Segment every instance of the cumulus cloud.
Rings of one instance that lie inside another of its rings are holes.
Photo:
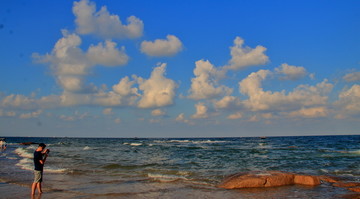
[[[117,118],[113,121],[117,124],[120,124],[121,123],[121,119],[119,118]]]
[[[24,113],[20,115],[21,120],[22,119],[26,119],[35,118],[39,117],[39,116],[42,112],[42,110],[38,110],[38,111],[28,113]]]
[[[137,82],[134,80],[130,80],[128,76],[126,76],[120,80],[118,84],[117,84],[112,87],[114,91],[122,96],[140,96],[140,94],[138,92],[138,88],[132,86]]]
[[[237,112],[233,114],[232,114],[227,117],[229,119],[236,120],[234,119],[239,119],[243,117],[243,114],[241,112]]]
[[[99,43],[97,46],[91,45],[88,50],[87,55],[88,59],[93,62],[92,63],[101,65],[106,66],[116,66],[123,65],[127,64],[129,58],[127,54],[125,52],[125,47],[122,47],[120,51],[117,47],[116,49],[117,44],[114,42],[108,40],[104,42],[106,43]]]
[[[161,107],[171,105],[174,103],[175,93],[175,89],[177,88],[177,84],[173,80],[169,79],[164,76],[166,69],[166,63],[161,64],[153,70],[149,79],[137,78],[139,85],[139,90],[143,93],[137,107],[146,108]]]
[[[248,96],[248,99],[243,101],[244,105],[249,109],[253,111],[268,110],[295,110],[307,106],[307,107],[311,106],[326,105],[328,98],[327,94],[333,89],[333,85],[329,83],[326,79],[322,82],[314,86],[304,85],[300,85],[291,92],[290,91],[287,95],[285,91],[278,92],[266,91],[262,88],[262,81],[264,81],[268,75],[272,74],[272,72],[268,70],[260,70],[257,72],[253,72],[246,78],[239,83],[240,92],[243,94]]]
[[[107,108],[103,110],[103,114],[106,115],[112,115],[113,114],[112,109],[113,108]]]
[[[280,75],[280,79],[285,80],[297,80],[302,78],[306,76],[306,69],[303,67],[299,66],[295,66],[289,65],[285,63],[279,67],[275,69],[276,73],[277,73]]]
[[[76,111],[71,115],[61,115],[60,114],[59,119],[66,121],[75,121],[84,119],[90,117],[89,113],[88,112],[82,113],[78,112],[80,111]]]
[[[238,98],[234,96],[224,96],[221,100],[217,101],[215,101],[215,108],[220,109],[233,109],[237,108],[241,106],[241,100]]]
[[[352,73],[346,74],[343,78],[345,81],[350,82],[360,81],[360,72],[354,72]]]
[[[196,65],[194,72],[195,77],[191,80],[192,83],[189,91],[190,93],[189,98],[197,100],[202,99],[209,99],[218,97],[221,95],[228,94],[232,93],[232,89],[229,88],[223,85],[218,85],[218,81],[225,76],[225,72],[224,70],[215,68],[209,61],[200,60],[195,63]]]
[[[190,125],[194,125],[195,124],[191,121],[185,118],[185,117],[184,113],[182,113],[178,115],[175,120],[178,122],[180,122],[185,123]]]
[[[231,60],[229,61],[229,65],[225,67],[226,69],[237,70],[243,69],[250,66],[262,65],[266,64],[269,60],[268,56],[266,55],[265,54],[266,48],[260,45],[253,49],[247,46],[243,47],[244,41],[241,37],[236,37],[234,41],[234,46],[231,47]]]
[[[29,96],[10,94],[12,95],[5,96],[2,98],[0,98],[0,107],[24,110],[34,110],[46,108],[51,108],[58,107],[60,104],[60,100],[59,96],[52,95],[39,98],[36,98],[36,96],[27,97]]]
[[[0,110],[0,117],[15,117],[16,115],[17,114],[13,111],[5,111],[1,109]]]
[[[291,117],[296,117],[311,118],[326,117],[328,115],[328,111],[326,107],[313,107],[309,108],[303,108],[299,110],[290,112],[289,115]]]
[[[141,52],[144,53],[149,56],[159,56],[157,57],[164,56],[171,56],[176,54],[182,50],[182,43],[176,36],[172,35],[167,35],[166,39],[157,39],[154,41],[143,41],[141,44]]]
[[[178,121],[185,121],[185,117],[184,113],[182,113],[178,115],[175,120]]]
[[[162,116],[166,115],[166,111],[165,113],[164,111],[160,109],[156,109],[152,111],[151,114],[153,116]]]
[[[43,56],[34,53],[34,57],[37,61],[50,64],[54,75],[58,83],[64,90],[64,91],[76,93],[92,93],[97,92],[98,88],[92,84],[87,84],[85,81],[91,70],[92,66],[98,65],[105,66],[118,66],[126,64],[128,60],[128,56],[124,53],[124,47],[120,50],[116,47],[116,43],[110,41],[106,41],[95,46],[91,45],[86,53],[79,47],[82,41],[80,37],[75,33],[70,34],[67,30],[62,30],[63,37],[57,41],[51,53]]]
[[[208,108],[204,105],[205,104],[200,102],[196,104],[195,103],[196,113],[191,116],[191,117],[195,119],[208,118],[208,112],[207,114]]]
[[[96,11],[96,4],[88,0],[82,0],[78,2],[74,2],[73,8],[73,12],[76,18],[75,20],[76,26],[77,24],[76,31],[80,34],[93,34],[106,39],[117,38],[117,39],[130,38],[136,38],[142,36],[143,32],[143,22],[138,18],[134,16],[127,17],[127,25],[123,23],[118,15],[110,14],[106,6],[101,7],[100,11]]]
[[[340,118],[344,118],[348,116],[360,114],[360,85],[356,84],[350,88],[343,91],[339,94],[339,99],[334,104],[341,108],[338,116]]]

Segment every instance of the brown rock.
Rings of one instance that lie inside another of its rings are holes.
[[[340,187],[353,187],[360,186],[360,183],[350,182],[336,182],[338,183],[334,183],[333,186]]]
[[[270,174],[272,175],[268,176],[264,176],[266,177],[266,181],[264,185],[264,187],[272,187],[279,186],[290,185],[294,184],[294,174],[289,173],[277,172],[272,172]]]
[[[360,192],[360,187],[357,187],[353,188],[347,188],[350,190],[356,192]]]
[[[251,173],[238,173],[227,177],[218,187],[227,189],[244,188],[261,187],[265,184],[266,180],[265,179],[260,177],[255,174]]]
[[[323,181],[331,183],[335,183],[339,181],[331,177],[327,176],[320,176],[320,180]]]
[[[320,177],[314,176],[303,175],[299,175],[291,173],[276,171],[268,171],[264,172],[260,172],[238,173],[234,174],[226,178],[218,187],[227,189],[246,188],[251,188],[272,187],[297,184],[304,185],[315,186],[321,184]]]
[[[242,173],[238,173],[230,176],[225,179],[218,187],[227,189],[246,188],[272,187],[278,186],[289,185],[295,184],[294,183],[294,174],[274,171],[271,171],[267,172],[258,172]]]
[[[296,184],[312,186],[320,185],[321,183],[320,178],[316,176],[300,175],[295,175],[294,179],[294,183]]]

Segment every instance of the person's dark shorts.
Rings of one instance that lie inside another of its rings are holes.
[[[34,170],[34,183],[41,183],[42,181],[43,175],[43,171]]]

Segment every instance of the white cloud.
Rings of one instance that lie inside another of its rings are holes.
[[[234,46],[231,47],[231,55],[232,57],[230,61],[229,60],[229,65],[224,68],[229,69],[236,70],[243,69],[249,66],[253,66],[266,64],[269,60],[268,56],[264,54],[266,50],[266,48],[262,46],[258,46],[254,49],[253,49],[249,47],[243,47],[244,41],[241,37],[236,37],[234,41]]]
[[[62,30],[63,37],[57,41],[51,53],[44,56],[34,54],[33,57],[43,63],[50,63],[54,75],[58,83],[65,91],[75,93],[93,93],[97,92],[98,88],[91,84],[86,84],[86,78],[89,74],[92,67],[96,65],[107,66],[119,66],[127,63],[129,57],[125,54],[123,46],[121,50],[116,47],[116,43],[110,41],[106,41],[95,46],[91,45],[86,52],[79,48],[82,42],[80,37],[76,34],[71,34],[66,30]]]
[[[113,114],[112,109],[113,108],[106,108],[103,110],[103,114],[106,115],[112,115]]]
[[[241,100],[239,98],[232,96],[224,96],[221,100],[217,101],[215,101],[215,108],[220,109],[233,109],[237,108],[241,106]]]
[[[185,117],[184,113],[182,113],[178,115],[175,120],[178,121],[185,121]]]
[[[72,115],[61,115],[60,114],[59,119],[66,121],[75,121],[84,119],[90,117],[89,113],[85,112],[86,113],[80,113],[79,111],[75,111]]]
[[[105,41],[105,44],[101,43],[100,42],[97,46],[91,45],[88,50],[87,55],[88,59],[94,63],[94,64],[98,64],[106,66],[116,66],[123,65],[127,64],[127,63],[129,59],[128,55],[125,52],[125,47],[122,47],[121,50],[117,49],[116,47],[117,43],[107,40],[109,41]]]
[[[232,114],[227,117],[229,119],[236,120],[234,119],[239,119],[243,117],[243,114],[241,112],[237,112],[233,114]]]
[[[152,116],[162,116],[166,115],[166,111],[165,113],[164,111],[160,109],[156,109],[151,112]]]
[[[336,104],[340,108],[338,117],[340,118],[344,118],[348,116],[360,114],[360,85],[356,84],[350,88],[346,90],[345,90],[339,94],[339,100],[335,102],[335,106]]]
[[[190,125],[194,125],[194,123],[187,119],[185,117],[184,113],[182,113],[178,115],[175,120],[178,122],[182,122]]]
[[[15,117],[16,115],[17,114],[13,111],[5,111],[1,109],[0,110],[0,117]]]
[[[256,115],[254,115],[247,120],[250,122],[258,122],[259,120],[258,116]]]
[[[58,96],[52,95],[39,98],[36,98],[36,96],[28,97],[23,95],[19,95],[11,94],[12,95],[5,96],[1,99],[0,97],[0,107],[7,108],[27,110],[34,110],[42,108],[51,108],[58,107],[60,104],[60,97]]]
[[[167,39],[158,39],[152,42],[153,41],[143,41],[141,44],[141,52],[145,53],[146,55],[153,56],[171,56],[176,54],[182,50],[182,43],[176,36],[172,35],[167,35]]]
[[[137,106],[141,108],[146,108],[161,107],[171,105],[174,103],[175,93],[175,89],[177,88],[177,84],[172,80],[165,77],[164,76],[167,64],[163,63],[152,71],[151,75],[149,79],[137,78],[139,85],[139,90],[143,92],[142,96]]]
[[[313,107],[309,108],[303,108],[299,110],[291,112],[289,114],[290,117],[298,117],[309,118],[326,117],[328,115],[328,111],[326,107]]]
[[[109,13],[106,6],[103,6],[100,10],[96,12],[96,4],[87,0],[82,0],[78,2],[74,2],[73,8],[73,12],[76,18],[75,22],[77,26],[76,31],[80,34],[92,34],[108,39],[115,38],[119,39],[128,38],[136,38],[142,36],[143,30],[143,22],[135,16],[131,16],[127,18],[127,25],[123,24],[118,15],[114,15]]]
[[[103,106],[122,106],[131,105],[131,98],[124,97],[112,91],[108,92],[100,92],[88,97],[93,101],[90,101],[91,104]]]
[[[342,78],[348,82],[351,82],[360,81],[360,72],[355,72],[347,74]]]
[[[270,119],[274,118],[274,115],[271,113],[265,113],[261,114],[262,117],[266,119]]]
[[[129,77],[125,76],[127,77],[122,78],[118,84],[117,84],[112,87],[114,91],[122,96],[129,96],[131,95],[136,96],[140,96],[139,92],[138,94],[138,89],[132,86],[137,82],[135,81],[130,81]]]
[[[191,116],[191,117],[195,119],[208,118],[208,112],[207,114],[208,108],[203,104],[205,103],[200,103],[200,102],[196,104],[195,103],[196,113]]]
[[[295,66],[289,65],[285,63],[279,67],[275,69],[276,73],[277,73],[280,75],[280,79],[287,80],[297,80],[302,78],[306,76],[306,70],[305,68],[300,66]]]
[[[232,93],[232,89],[229,88],[223,85],[218,86],[218,81],[225,76],[225,71],[220,69],[215,68],[209,61],[200,60],[196,62],[196,66],[194,70],[194,72],[195,78],[192,78],[191,83],[192,81],[191,87],[189,91],[190,93],[189,98],[197,100],[202,99],[209,99],[219,97],[220,95],[227,94],[227,95]]]
[[[311,106],[326,105],[328,98],[327,94],[332,90],[333,86],[332,84],[328,83],[326,79],[322,82],[314,86],[304,85],[300,85],[291,92],[287,94],[283,91],[279,92],[265,91],[262,87],[262,81],[264,81],[268,75],[272,74],[272,72],[265,70],[260,70],[257,72],[251,73],[250,75],[239,83],[240,92],[243,94],[248,96],[248,99],[243,101],[244,105],[248,108],[253,111],[266,110],[281,110],[286,111],[291,110],[295,110],[305,106]]]
[[[39,116],[42,112],[42,110],[39,110],[35,112],[25,113],[21,114],[20,117],[22,119],[26,119],[35,118],[39,117]]]

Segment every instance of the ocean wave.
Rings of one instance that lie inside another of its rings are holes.
[[[91,148],[92,147],[86,146],[82,149],[85,150],[90,150]]]
[[[54,173],[64,173],[68,171],[68,169],[62,168],[56,168],[46,167],[45,165],[44,170],[45,172]]]
[[[221,143],[225,143],[229,141],[212,140],[156,140],[153,142],[158,143],[183,143],[200,144],[206,144]]]
[[[182,176],[174,175],[160,174],[152,173],[148,173],[148,176],[150,179],[162,182],[172,182],[180,180],[189,180],[186,177]]]
[[[348,153],[353,154],[360,155],[360,150],[355,150],[351,151],[348,151]]]
[[[34,170],[33,161],[31,159],[25,158],[23,159],[21,159],[18,163],[14,164],[19,167],[23,170],[27,170],[30,171]],[[69,170],[68,169],[60,168],[55,168],[47,166],[45,166],[44,169],[45,172],[52,173],[64,173]]]
[[[18,148],[13,151],[21,157],[26,158],[33,158],[33,154],[26,150],[27,149],[22,148]]]
[[[33,161],[31,159],[27,158],[22,158],[24,159],[21,159],[18,163],[14,164],[24,170],[32,170],[34,169],[33,165]]]
[[[124,143],[123,145],[137,146],[140,146],[144,144],[140,143]]]

